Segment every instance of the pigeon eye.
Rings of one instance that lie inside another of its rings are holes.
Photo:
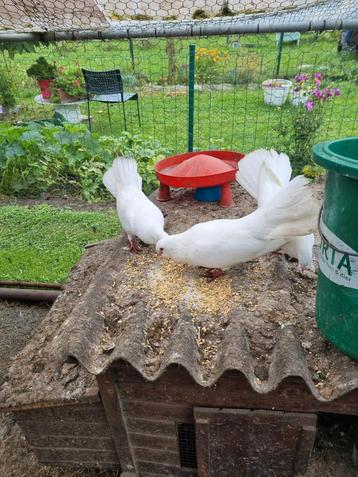
[[[162,247],[158,250],[163,251],[164,251],[164,248]]]

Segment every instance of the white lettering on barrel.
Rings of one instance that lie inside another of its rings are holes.
[[[322,241],[320,245],[319,262],[319,266],[322,273],[331,281],[339,285],[345,286],[349,288],[353,288],[358,290],[358,258],[349,254],[352,253],[357,253],[338,237],[321,221],[321,226],[323,233],[328,240],[329,244]],[[337,251],[335,248],[342,250],[342,252]]]

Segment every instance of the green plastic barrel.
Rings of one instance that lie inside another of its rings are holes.
[[[323,208],[320,213],[319,228],[321,237],[316,304],[316,318],[318,326],[323,335],[338,348],[353,358],[358,360],[358,137],[352,137],[318,144],[313,147],[313,156],[315,161],[327,170]]]

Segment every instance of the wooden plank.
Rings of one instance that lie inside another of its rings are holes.
[[[249,475],[257,475],[261,476],[278,475],[282,477],[292,477],[296,467],[302,468],[307,465],[312,448],[308,445],[308,441],[313,445],[315,433],[316,415],[264,411],[252,411],[236,409],[194,408],[196,424],[198,472],[199,477],[232,477],[245,477]],[[305,436],[305,443],[301,446],[302,427],[310,437]]]
[[[199,417],[197,414],[195,421],[196,446],[197,458],[198,476],[209,476],[209,459],[207,455],[208,450],[209,446],[209,434],[208,429],[209,423],[209,419],[204,417]]]
[[[179,451],[169,451],[165,449],[153,449],[147,448],[133,447],[133,450],[136,461],[150,462],[155,463],[174,466],[180,466]]]
[[[81,437],[88,436],[92,436],[96,435],[102,437],[110,436],[107,422],[100,423],[78,422],[68,422],[59,420],[37,421],[30,420],[32,421],[21,421],[19,424],[26,434],[61,435]]]
[[[296,455],[295,470],[295,474],[302,474],[306,472],[308,466],[309,460],[306,456],[310,456],[313,450],[315,440],[316,432],[316,427],[311,425],[303,425],[301,432],[301,436],[297,450]]]
[[[185,403],[179,404],[164,403],[156,401],[157,402],[152,402],[143,400],[137,401],[128,401],[122,400],[122,406],[126,416],[128,417],[141,418],[152,420],[166,420],[171,419],[180,422],[193,422],[193,409],[191,405]]]
[[[113,451],[115,450],[113,442],[110,436],[106,437],[94,436],[88,437],[79,437],[55,435],[51,435],[27,433],[26,436],[28,443],[33,447],[48,447],[52,448],[63,447],[70,447],[78,449],[90,449],[109,450]]]
[[[154,382],[145,381],[139,373],[129,366],[118,366],[114,368],[114,379],[121,385],[121,397],[126,401],[133,401],[144,400],[169,404],[191,403],[196,406],[205,406],[256,409],[276,410],[307,413],[324,412],[358,415],[358,389],[351,392],[334,401],[326,402],[318,401],[311,393],[302,379],[290,377],[283,381],[276,390],[265,394],[256,393],[242,374],[236,371],[227,371],[213,387],[200,387],[182,367],[168,368],[164,374]]]
[[[50,400],[46,401],[34,402],[30,404],[23,404],[13,407],[7,407],[5,408],[0,406],[0,410],[3,411],[15,413],[28,410],[41,409],[46,409],[54,407],[71,407],[78,404],[89,404],[101,402],[100,401],[97,384],[93,383],[90,388],[87,388],[84,395],[80,397],[80,399],[75,402],[75,405],[73,400],[67,401],[62,400],[58,399]]]
[[[107,418],[114,444],[120,463],[121,468],[123,472],[128,471],[134,471],[135,469],[126,426],[120,405],[119,397],[117,397],[115,385],[109,370],[105,373],[97,376],[97,382]]]
[[[138,477],[142,477],[147,474],[156,474],[161,476],[180,477],[196,477],[197,475],[196,470],[186,469],[182,469],[179,467],[173,466],[169,466],[157,463],[137,461],[137,469]]]
[[[133,433],[140,433],[147,434],[156,435],[164,437],[176,437],[176,427],[174,422],[168,421],[153,421],[146,419],[137,419],[129,418],[126,420],[128,432]]]
[[[134,448],[135,447],[146,447],[150,448],[167,450],[176,451],[178,450],[178,445],[176,436],[174,437],[162,436],[136,433],[130,433],[130,440]]]
[[[94,463],[70,461],[71,460],[61,461],[59,460],[55,463],[51,461],[41,460],[40,462],[42,465],[51,466],[55,465],[59,467],[72,468],[83,468],[88,469],[89,466],[93,468],[98,469],[111,470],[109,469],[119,470],[120,468],[118,463],[113,464],[113,463],[98,462]]]
[[[95,422],[107,422],[106,417],[102,403],[87,404],[79,404],[71,406],[60,406],[49,408],[28,410],[24,411],[17,411],[15,415],[17,421],[42,420],[54,420],[59,419],[69,421],[81,421],[94,423]]]
[[[119,466],[118,458],[115,451],[110,451],[90,450],[66,448],[51,449],[49,448],[31,448],[40,461],[45,461],[54,463],[69,461],[84,465],[86,464],[90,466],[93,465],[100,466],[103,464],[110,464]]]

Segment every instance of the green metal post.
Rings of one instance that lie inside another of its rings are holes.
[[[195,74],[195,45],[189,45],[189,66],[188,89],[188,100],[189,98],[188,105],[188,152],[193,151],[194,137],[194,96]]]
[[[129,48],[131,60],[132,68],[134,74],[135,72],[135,68],[134,55],[134,51],[133,42],[131,38],[128,39],[129,43]]]
[[[281,32],[280,35],[278,46],[277,64],[276,71],[276,78],[278,78],[280,70],[282,54],[283,46],[284,32]]]

